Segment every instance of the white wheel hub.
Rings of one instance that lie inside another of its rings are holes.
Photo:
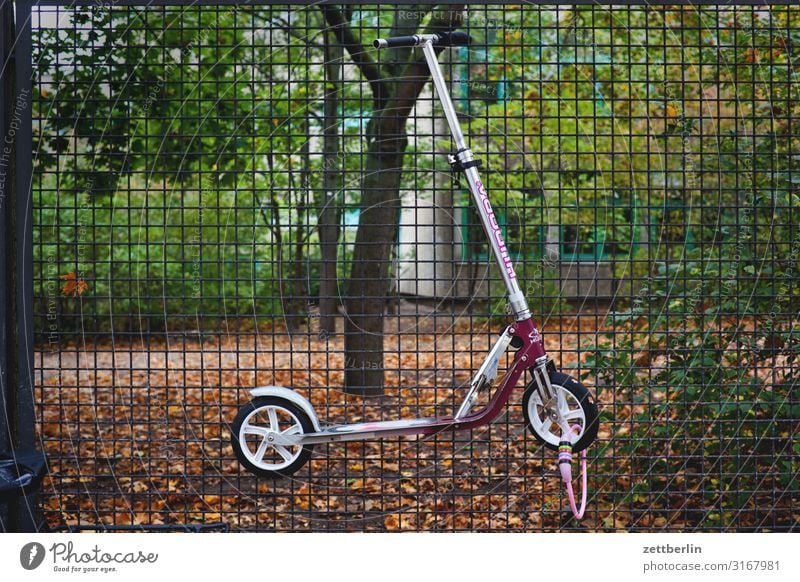
[[[303,448],[299,441],[298,436],[303,434],[303,428],[300,421],[294,413],[278,405],[269,405],[260,407],[249,414],[242,423],[239,434],[239,441],[243,453],[252,464],[263,470],[274,471],[283,469],[289,466],[301,455]]]
[[[557,447],[562,440],[568,440],[574,443],[586,429],[586,418],[582,406],[576,397],[568,389],[553,383],[551,387],[556,396],[558,414],[570,427],[579,426],[581,431],[565,435],[560,425],[550,417],[537,389],[532,393],[528,403],[528,415],[533,429],[537,435],[548,443]]]

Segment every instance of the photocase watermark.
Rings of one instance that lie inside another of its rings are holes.
[[[502,16],[491,16],[484,14],[472,13],[468,11],[463,14],[458,14],[458,21],[453,23],[466,28],[482,29],[489,30],[501,30],[511,32],[521,31],[521,27],[517,24],[513,24],[506,22]],[[420,10],[397,10],[397,20],[409,20],[415,22],[422,21],[430,15],[431,19],[448,21],[453,18],[454,12],[443,10],[434,10],[430,11]]]
[[[693,120],[687,118],[683,104],[678,94],[668,80],[664,80],[663,84],[665,95],[665,131],[667,136],[672,135],[679,136],[681,140],[682,163],[684,170],[685,182],[690,190],[697,190],[700,182],[698,174],[696,157],[691,148],[691,143],[688,139],[692,136]],[[670,131],[675,131],[671,135]],[[670,115],[671,111],[675,113]]]
[[[458,84],[467,85],[470,90],[493,96],[498,95],[498,82],[493,82],[478,80],[474,80],[458,78],[451,79],[453,84]]]
[[[44,546],[37,542],[30,542],[23,546],[20,552],[20,563],[23,568],[27,570],[34,570],[40,566],[44,560],[46,554]]]
[[[361,143],[356,141],[346,141],[344,147],[333,153],[325,153],[323,161],[318,168],[313,168],[309,174],[313,176],[323,174],[330,171],[343,171],[346,166],[346,162],[349,156],[360,156],[363,152]],[[288,168],[285,173],[288,175]]]
[[[46,308],[47,332],[47,340],[51,347],[55,348],[59,342],[58,333],[58,258],[55,246],[49,245],[45,252],[45,262],[44,271],[45,281],[44,285]]]
[[[86,279],[88,274],[81,269],[80,265],[94,262],[94,258],[89,256],[89,251],[95,244],[94,233],[90,231],[90,227],[93,231],[94,220],[92,198],[95,187],[94,179],[90,177],[86,182],[84,187],[77,197],[76,202],[76,235],[77,249],[75,261],[77,266],[76,271],[77,278]]]
[[[190,210],[187,206],[184,216],[186,220],[185,224],[192,222],[192,210],[196,212],[195,226],[186,226],[185,255],[188,259],[184,264],[184,278],[191,287],[191,298],[197,300],[195,316],[198,334],[202,331],[201,323],[202,315],[200,310],[202,295],[203,265],[202,255],[203,251],[203,193],[215,193],[217,188],[214,172],[202,173],[198,190],[196,208]],[[158,412],[153,421],[153,429],[164,434],[158,436],[160,443],[156,451],[165,461],[170,462],[180,458],[178,454],[179,448],[184,441],[170,435],[170,408],[181,406],[170,402],[169,387],[165,387],[163,399],[160,394],[153,397],[151,402]]]
[[[772,331],[779,315],[783,313],[784,306],[789,301],[791,296],[790,291],[794,281],[796,281],[797,276],[795,272],[800,254],[800,230],[798,230],[792,242],[788,258],[788,264],[779,282],[777,290],[777,296],[768,314],[767,320],[764,324],[766,331]],[[800,317],[800,312],[797,316]]]
[[[201,297],[203,272],[202,274],[202,250],[203,244],[202,237],[203,215],[203,194],[206,193],[214,194],[217,190],[217,185],[212,173],[204,173],[199,184],[197,205],[196,212],[196,224],[192,229],[188,229],[188,235],[186,239],[186,245],[188,246],[189,264],[190,269],[188,273],[192,288],[191,295],[193,299],[200,299]]]
[[[98,15],[113,8],[118,4],[119,0],[93,0],[93,12]]]
[[[550,256],[546,256],[534,264],[533,271],[527,278],[528,279],[525,288],[525,293],[529,296],[533,295],[538,291],[542,289],[544,285],[545,275],[545,270],[554,270],[558,268],[560,262],[553,260]]]
[[[637,293],[634,297],[631,304],[631,313],[635,315],[640,315],[649,310],[650,304],[650,291],[653,286],[654,280],[651,274],[648,272],[645,276],[642,284]]]
[[[368,369],[379,370],[384,369],[384,363],[381,361],[376,361],[358,360],[348,356],[344,361],[344,368],[347,369],[364,370]]]
[[[16,136],[21,125],[23,112],[29,108],[32,93],[27,89],[21,89],[16,96],[9,126],[0,144],[0,209],[5,205],[10,176],[10,169]],[[44,289],[45,293],[46,329],[48,343],[52,346],[58,342],[58,283],[58,263],[56,247],[47,245],[44,257],[43,274],[45,278]]]
[[[29,106],[31,94],[28,89],[21,89],[17,94],[8,128],[0,146],[0,209],[5,204],[7,184],[9,176],[8,170],[10,163],[17,132],[22,122],[22,114]]]
[[[147,114],[154,103],[160,99],[172,71],[183,66],[183,61],[194,54],[196,49],[206,44],[209,38],[216,38],[219,29],[230,25],[229,20],[234,19],[240,8],[236,5],[232,5],[226,10],[220,12],[216,19],[199,29],[193,39],[179,50],[179,56],[175,57],[169,50],[165,53],[170,60],[164,67],[151,88],[147,93],[142,108],[143,113]]]
[[[73,573],[110,573],[118,571],[118,566],[138,564],[143,565],[157,563],[160,554],[141,550],[125,551],[107,551],[96,544],[88,550],[78,549],[73,542],[55,542],[47,551],[41,543],[33,542],[25,544],[20,551],[20,566],[26,570],[34,570],[43,565],[49,556],[48,562],[54,572]]]
[[[307,304],[307,311],[309,324],[309,333],[317,336],[319,340],[324,340],[328,338],[329,334],[326,330],[321,329],[321,316],[319,307],[310,301]]]
[[[448,502],[455,496],[468,494],[467,492],[457,490],[457,484],[458,480],[491,479],[496,472],[506,473],[505,463],[508,453],[508,447],[513,446],[521,437],[523,429],[501,439],[491,442],[492,450],[480,458],[470,459],[469,466],[465,471],[456,474],[446,481],[444,485],[435,491],[428,492],[418,495],[416,499],[416,506],[420,507]],[[518,511],[528,513],[531,509],[518,507],[519,504],[524,496],[519,496],[513,501],[507,502],[502,512]],[[504,475],[504,481],[514,477],[510,475]],[[414,506],[408,506],[403,510],[413,509]]]

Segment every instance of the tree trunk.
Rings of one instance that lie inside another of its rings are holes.
[[[289,265],[287,270],[288,279],[286,287],[288,294],[285,303],[284,319],[289,330],[298,330],[304,322],[308,321],[308,294],[306,286],[305,267],[305,243],[307,238],[308,222],[308,202],[309,148],[310,138],[308,134],[309,125],[306,121],[303,125],[303,131],[306,137],[299,153],[301,160],[301,168],[299,172],[295,172],[293,160],[294,155],[289,155],[287,164],[290,188],[289,201],[290,208],[295,210],[296,218],[294,227],[295,235],[291,236],[291,220],[289,226],[290,247],[288,255]],[[287,138],[287,148],[291,148],[291,138]],[[295,180],[295,174],[299,174],[299,185]]]
[[[321,262],[319,272],[319,334],[324,337],[336,333],[336,321],[338,316],[337,253],[340,229],[341,210],[337,200],[341,189],[343,160],[341,159],[339,145],[339,111],[340,69],[342,64],[343,52],[341,45],[334,45],[335,39],[329,30],[325,36],[325,79],[323,145],[324,152],[323,169],[323,190],[318,219],[318,230],[320,242]]]
[[[403,82],[394,84],[391,97],[372,119],[368,129],[369,146],[362,185],[361,210],[355,244],[346,306],[345,341],[345,391],[353,394],[378,395],[382,393],[383,379],[383,324],[387,294],[390,285],[389,272],[392,251],[399,235],[400,183],[404,154],[408,141],[405,125],[429,76],[427,65],[422,59],[406,65],[402,76]]]
[[[389,272],[391,253],[397,239],[400,207],[399,189],[404,152],[407,142],[407,136],[403,132],[388,139],[373,141],[367,154],[366,175],[362,183],[362,203],[353,255],[346,306],[345,335],[345,392],[364,395],[382,395],[384,378],[383,357],[383,326],[386,298],[390,283]]]
[[[429,77],[429,72],[424,59],[410,60],[411,50],[388,53],[383,65],[376,63],[353,32],[348,19],[335,5],[323,4],[322,11],[330,28],[369,84],[373,94],[374,114],[369,125],[367,138],[369,145],[366,162],[366,175],[363,180],[359,223],[354,250],[346,303],[345,336],[345,392],[364,395],[379,395],[383,389],[383,323],[392,251],[398,238],[400,205],[399,190],[404,153],[408,141],[405,128],[407,119]],[[432,9],[433,16],[425,32],[452,30],[461,20],[464,4]],[[392,33],[408,33],[418,27],[423,8],[417,10],[396,12]]]

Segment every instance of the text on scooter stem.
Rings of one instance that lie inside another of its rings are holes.
[[[476,186],[481,197],[481,201],[487,214],[488,219],[498,246],[505,268],[510,279],[516,279],[516,274],[506,245],[503,239],[501,229],[498,223],[494,212],[488,197],[488,192],[479,178],[476,182]]]

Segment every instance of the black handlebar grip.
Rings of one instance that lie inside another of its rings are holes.
[[[469,34],[461,31],[453,31],[451,32],[438,33],[439,39],[438,46],[468,46],[471,41]]]
[[[420,36],[415,35],[407,36],[392,37],[385,39],[376,39],[373,43],[374,48],[378,49],[385,48],[414,47],[418,45],[422,40]],[[470,44],[470,36],[465,32],[445,32],[436,34],[436,40],[434,44],[444,47],[457,46],[466,46]]]
[[[418,42],[418,37],[414,36],[400,36],[398,37],[392,37],[385,39],[376,39],[373,43],[374,48],[378,49],[383,48],[395,48],[416,46]]]

